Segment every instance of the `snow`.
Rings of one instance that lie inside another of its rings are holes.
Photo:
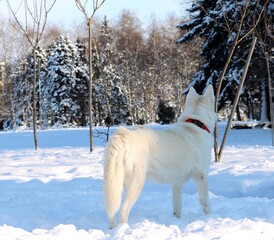
[[[274,239],[274,149],[271,145],[271,129],[255,129],[231,130],[220,164],[212,162],[209,173],[209,186],[212,214],[204,215],[198,201],[198,196],[194,185],[192,181],[186,184],[183,195],[183,212],[181,220],[172,216],[172,195],[170,186],[151,183],[146,183],[143,192],[132,210],[129,221],[129,225],[123,224],[112,230],[108,229],[107,219],[104,211],[102,186],[104,139],[95,138],[95,148],[93,153],[89,153],[89,144],[88,140],[89,132],[87,128],[77,128],[73,129],[58,129],[38,131],[39,151],[33,150],[33,137],[31,131],[21,131],[0,132],[0,239],[9,240],[17,240],[59,239],[63,240],[108,239],[202,239],[254,239],[267,240]],[[224,133],[225,123],[219,123],[220,137]],[[166,128],[153,123],[152,128]],[[102,127],[97,131],[105,131]],[[110,128],[112,133],[116,128]]]

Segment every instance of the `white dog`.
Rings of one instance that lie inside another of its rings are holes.
[[[127,130],[121,126],[112,137],[105,150],[104,181],[104,196],[106,212],[108,216],[110,229],[117,225],[116,218],[116,214],[120,207],[124,185],[126,189],[126,195],[120,211],[120,223],[127,223],[130,210],[138,198],[141,192],[146,179],[162,183],[172,184],[173,188],[173,210],[176,217],[180,218],[181,214],[182,196],[182,187],[185,182],[191,178],[195,180],[199,195],[199,199],[205,214],[210,213],[210,207],[208,197],[208,181],[207,183],[208,170],[211,158],[211,150],[213,146],[213,139],[212,134],[216,120],[216,115],[214,111],[214,94],[211,84],[203,95],[198,95],[192,87],[187,96],[184,113],[182,113],[177,122],[166,129],[162,130],[155,130],[145,127],[139,127],[133,130]]]

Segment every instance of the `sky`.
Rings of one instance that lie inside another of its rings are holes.
[[[122,10],[126,9],[131,11],[135,13],[140,20],[144,25],[148,23],[153,15],[158,19],[164,21],[170,15],[175,15],[179,17],[187,14],[185,10],[190,4],[190,0],[106,0],[102,6],[97,12],[96,16],[101,17],[106,15],[109,20],[114,20],[118,18],[122,11]],[[53,8],[49,14],[49,22],[54,23],[59,23],[63,25],[71,25],[75,23],[80,23],[84,21],[84,17],[82,13],[78,10],[75,4],[74,0],[57,0]],[[5,16],[9,16],[5,0],[0,0],[0,14]],[[20,2],[23,0],[16,0],[15,1]],[[92,4],[92,0],[88,1]],[[84,2],[85,0],[81,1]]]

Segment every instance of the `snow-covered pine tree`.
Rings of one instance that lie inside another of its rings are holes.
[[[79,94],[79,87],[82,83],[82,78],[79,78],[83,73],[80,74],[81,67],[78,61],[79,59],[79,55],[76,47],[71,41],[67,35],[65,36],[61,36],[50,46],[49,51],[47,66],[48,73],[46,78],[47,80],[46,86],[43,94],[47,94],[48,98],[48,102],[50,107],[50,114],[49,119],[51,125],[59,124],[64,126],[67,125],[79,125],[81,121],[81,114],[79,114],[81,108],[80,108],[78,100]]]
[[[76,78],[79,80],[77,86],[76,85],[77,91],[77,103],[80,107],[79,112],[79,124],[82,126],[86,126],[88,122],[89,117],[88,114],[88,105],[89,107],[88,98],[88,88],[89,80],[88,71],[88,67],[87,63],[88,63],[86,52],[86,47],[84,43],[84,42],[77,38],[76,45],[78,52],[78,57],[76,63]]]
[[[94,115],[97,117],[96,121],[101,125],[107,117],[110,117],[115,124],[126,123],[128,122],[129,113],[127,109],[127,99],[125,95],[126,93],[125,89],[121,86],[121,79],[117,66],[113,63],[115,55],[113,48],[113,41],[110,28],[108,22],[107,18],[105,17],[102,25],[100,33],[98,37],[98,44],[95,49],[94,60],[94,102],[96,107]]]
[[[130,119],[130,115],[128,107],[128,102],[127,95],[128,95],[125,87],[121,85],[121,83],[117,81],[114,85],[112,89],[112,101],[111,110],[113,122],[117,125],[122,123],[127,124],[132,124],[132,123]]]
[[[26,60],[24,61],[22,60],[17,66],[12,76],[13,86],[13,91],[12,98],[13,96],[14,114],[14,120],[13,118],[11,122],[11,117],[7,120],[6,125],[7,128],[13,128],[18,126],[22,126],[24,125],[29,127],[31,122],[31,117],[32,89],[32,82],[29,81],[26,76],[28,64]]]
[[[237,40],[237,45],[232,59],[229,65],[221,88],[221,92],[218,101],[220,110],[227,101],[233,101],[235,94],[245,63],[245,61],[252,38],[251,33],[257,36],[261,35],[262,42],[268,42],[271,37],[271,32],[268,25],[263,24],[267,22],[273,22],[273,13],[274,9],[272,0],[241,1],[233,0],[199,0],[193,4],[189,11],[192,16],[191,20],[177,26],[182,30],[183,36],[178,41],[179,43],[188,41],[196,36],[200,36],[204,38],[204,42],[202,46],[201,53],[204,59],[204,63],[193,79],[190,85],[195,87],[201,93],[208,84],[212,84],[216,87],[219,83],[218,81],[224,68],[226,62],[233,45]],[[256,89],[262,84],[253,84],[252,82],[256,76],[249,71],[246,82],[244,91],[248,97],[248,102],[258,100],[260,103],[261,99],[255,99],[259,96],[252,94],[251,89],[247,88],[253,85]],[[251,64],[256,69],[261,62],[256,60],[258,58],[253,58]],[[254,55],[262,55],[261,48],[256,47]],[[260,82],[266,81],[266,76],[260,76]],[[239,36],[236,35],[239,31]]]
[[[14,113],[15,111],[15,123],[17,126],[24,125],[30,127],[32,120],[32,114],[33,96],[32,98],[33,92],[33,83],[32,85],[34,71],[33,73],[34,66],[33,68],[34,63],[33,52],[31,52],[27,57],[27,59],[20,62],[17,67],[15,74],[13,74],[13,99],[15,108]],[[36,103],[38,116],[37,120],[41,121],[40,114],[40,106],[42,105],[41,84],[41,79],[43,79],[46,74],[46,53],[42,48],[38,47],[36,50],[37,81],[36,88]]]
[[[106,17],[105,17],[102,24],[99,34],[97,43],[94,47],[93,62],[93,94],[94,116],[94,121],[98,125],[102,125],[106,117],[111,117],[111,91],[113,84],[112,79],[109,75],[109,66],[111,62],[111,57],[110,44],[111,40],[110,31]]]

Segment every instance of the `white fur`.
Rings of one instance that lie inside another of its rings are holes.
[[[182,113],[177,122],[166,129],[162,130],[153,130],[146,127],[139,127],[133,130],[127,130],[121,126],[112,137],[105,150],[104,183],[104,195],[106,212],[108,216],[110,229],[117,225],[116,216],[121,204],[121,201],[124,185],[126,189],[126,195],[120,211],[120,223],[127,223],[130,210],[138,198],[141,192],[146,179],[152,180],[161,183],[173,184],[173,210],[176,217],[181,218],[182,185],[192,177],[195,181],[199,195],[199,199],[205,214],[210,213],[210,207],[208,197],[208,184],[207,182],[208,170],[211,158],[211,150],[213,146],[213,138],[211,134],[192,123],[185,122],[186,119],[191,118],[199,120],[209,128],[211,133],[213,132],[216,119],[216,115],[214,111],[214,95],[212,86],[209,86],[203,95],[198,95],[192,87],[187,96],[184,113]]]

